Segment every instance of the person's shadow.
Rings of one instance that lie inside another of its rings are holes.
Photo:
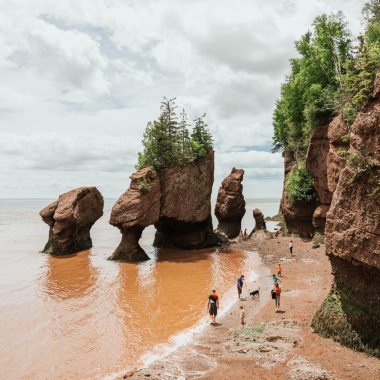
[[[222,324],[217,322],[212,325],[213,326],[222,326]]]

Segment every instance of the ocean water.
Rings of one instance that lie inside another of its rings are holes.
[[[53,200],[0,200],[0,207],[0,378],[9,380],[82,379],[107,379],[134,368],[144,366],[191,341],[193,334],[203,328],[207,320],[206,305],[210,288],[216,287],[221,298],[221,314],[226,312],[234,300],[236,276],[243,270],[255,277],[250,256],[240,251],[224,251],[217,249],[190,251],[154,249],[152,245],[155,231],[153,225],[145,230],[140,243],[151,259],[143,263],[133,264],[106,261],[119,243],[121,236],[118,230],[108,224],[110,212],[115,200],[106,200],[104,216],[92,227],[93,248],[68,257],[53,257],[40,253],[48,239],[48,227],[39,216],[39,211]],[[257,207],[267,216],[277,215],[279,200],[247,200],[247,211],[241,226],[249,231],[255,226],[251,211]],[[274,228],[275,223],[268,223],[269,230]]]

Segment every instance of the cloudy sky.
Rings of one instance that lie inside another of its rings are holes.
[[[162,96],[177,97],[177,106],[185,108],[191,118],[206,112],[206,120],[215,139],[216,163],[215,189],[234,166],[245,169],[244,190],[246,198],[280,198],[283,175],[281,154],[270,154],[272,131],[271,119],[275,101],[279,94],[280,85],[289,69],[288,59],[296,56],[293,42],[308,30],[315,15],[343,10],[354,34],[360,33],[360,10],[365,1],[357,0],[175,0],[67,0],[63,1],[35,0],[0,0],[0,198],[53,198],[70,189],[82,186],[97,186],[105,197],[118,197],[129,185],[129,175],[133,172],[146,123],[158,116]]]

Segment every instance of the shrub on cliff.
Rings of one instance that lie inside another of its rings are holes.
[[[147,166],[153,166],[157,169],[165,167],[173,167],[179,165],[185,165],[206,155],[208,151],[213,149],[212,137],[204,121],[205,114],[201,117],[194,118],[195,124],[190,138],[188,128],[187,115],[184,109],[181,113],[179,123],[175,110],[177,107],[175,104],[175,98],[170,99],[164,98],[160,107],[161,113],[156,121],[148,122],[142,143],[144,148],[143,152],[138,152],[138,164],[135,166],[138,170]]]
[[[310,174],[306,170],[304,166],[299,166],[295,165],[287,176],[285,185],[286,193],[290,200],[292,204],[299,202],[307,202],[318,198],[317,193],[312,184],[312,178]]]

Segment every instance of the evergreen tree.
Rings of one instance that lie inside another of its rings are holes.
[[[187,115],[184,109],[183,109],[180,115],[179,130],[178,129],[179,139],[179,147],[181,154],[181,164],[185,165],[192,160],[192,156],[190,140],[190,139],[188,127],[189,127]]]
[[[179,123],[175,110],[177,107],[175,104],[175,98],[171,99],[164,97],[160,107],[161,112],[157,120],[148,123],[144,135],[142,143],[144,148],[142,153],[138,153],[138,162],[135,169],[140,169],[146,166],[153,166],[157,169],[165,167],[173,167],[177,165],[185,165],[192,161],[205,156],[209,150],[213,148],[212,143],[212,138],[203,119],[204,115],[200,118],[195,119],[195,126],[190,140],[187,115],[184,109],[181,113]]]
[[[191,137],[191,142],[194,159],[197,159],[206,155],[208,151],[213,149],[212,137],[208,129],[208,125],[204,123],[203,119],[206,115],[204,113],[202,117],[197,117],[194,119],[195,125],[192,132]]]

